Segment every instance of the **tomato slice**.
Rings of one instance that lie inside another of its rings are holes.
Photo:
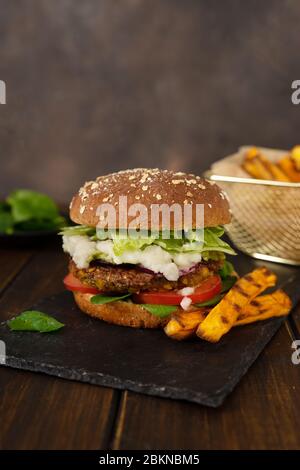
[[[97,294],[101,292],[98,289],[91,287],[85,285],[71,273],[70,273],[64,278],[63,282],[67,290],[80,292],[84,293]]]
[[[183,298],[187,297],[191,299],[193,303],[200,303],[208,300],[219,294],[221,292],[222,284],[220,276],[216,275],[208,278],[204,281],[199,286],[195,288],[194,293],[185,296],[181,294],[177,291],[159,291],[143,292],[139,294],[135,294],[133,297],[133,300],[138,303],[156,304],[167,305],[179,305]]]

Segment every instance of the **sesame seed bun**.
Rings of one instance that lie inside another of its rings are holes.
[[[161,318],[151,314],[140,305],[128,302],[118,301],[101,305],[95,305],[90,302],[91,294],[77,292],[73,292],[75,301],[81,311],[91,316],[112,324],[137,328],[161,328],[167,323],[168,318]]]
[[[150,229],[163,229],[161,218],[158,227],[151,225],[151,205],[156,204],[166,204],[170,206],[176,203],[182,207],[188,204],[192,204],[192,228],[196,228],[196,204],[204,204],[204,227],[228,224],[231,218],[229,205],[226,195],[216,183],[210,182],[199,176],[169,170],[137,168],[118,172],[96,178],[96,180],[87,182],[72,199],[70,206],[70,216],[74,223],[96,227],[99,221],[97,209],[100,204],[111,203],[116,210],[116,228],[123,228],[119,211],[119,196],[127,196],[127,206],[139,203],[145,205],[148,210],[146,225]],[[170,229],[176,228],[173,218],[171,218]],[[128,217],[127,224],[137,216]]]

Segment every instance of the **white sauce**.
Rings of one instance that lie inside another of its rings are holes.
[[[188,310],[190,306],[192,303],[192,302],[191,298],[187,297],[183,297],[182,301],[181,301],[180,305],[184,310]]]
[[[185,287],[178,291],[178,293],[184,296],[187,296],[193,294],[195,289],[192,287]]]
[[[111,240],[99,241],[91,241],[88,236],[71,235],[63,235],[63,248],[65,252],[69,253],[78,268],[87,268],[90,262],[94,258],[102,259],[117,265],[125,263],[138,264],[154,272],[163,274],[166,279],[170,281],[176,281],[180,275],[180,269],[187,269],[191,267],[196,263],[201,262],[201,254],[195,253],[191,253],[171,254],[159,246],[155,245],[148,246],[142,250],[127,250],[121,256],[116,256],[113,250],[113,243]]]

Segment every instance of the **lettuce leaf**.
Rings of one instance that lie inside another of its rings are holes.
[[[202,251],[208,252],[211,251],[218,251],[229,254],[235,254],[235,251],[231,248],[229,244],[224,241],[220,238],[223,234],[225,230],[221,227],[214,227],[212,228],[205,228],[204,231],[204,242]]]
[[[126,237],[123,233],[111,234],[107,233],[107,238],[113,239],[114,249],[115,256],[120,256],[126,251],[131,251],[143,249],[148,246],[154,244],[159,246],[170,253],[202,253],[204,259],[220,259],[224,258],[224,254],[229,254],[234,255],[235,253],[228,243],[219,238],[224,234],[224,229],[221,225],[214,227],[209,227],[202,230],[195,230],[185,233],[182,238],[175,238],[173,231],[169,239],[164,239],[161,232],[158,237],[148,235],[144,233],[140,235],[135,232],[133,237]],[[96,228],[82,225],[78,226],[65,227],[61,232],[62,235],[85,235],[96,241],[97,237]]]
[[[145,239],[143,238],[125,238],[127,239],[119,238],[114,238],[113,241],[113,250],[116,256],[120,256],[121,255],[126,251],[132,251],[141,249],[148,245],[152,244],[154,240],[154,239],[150,237]]]
[[[96,231],[94,227],[90,227],[85,225],[75,225],[73,226],[69,226],[63,227],[59,233],[61,235],[74,236],[78,235],[81,236],[86,235],[91,237],[95,235]]]

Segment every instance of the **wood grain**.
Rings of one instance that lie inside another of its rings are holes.
[[[300,305],[298,305],[298,306],[294,311],[291,318],[290,319],[290,324],[293,331],[293,333],[295,337],[295,339],[300,339]],[[300,286],[299,287],[300,289]]]
[[[117,393],[109,389],[68,381],[39,374],[28,373],[0,367],[0,389],[1,401],[0,414],[1,418],[0,435],[0,447],[7,449],[52,449],[56,448],[67,449],[89,449],[105,447],[110,436],[112,420],[115,414]],[[36,251],[24,269],[20,271],[14,282],[9,285],[0,299],[0,321],[4,320],[18,313],[43,296],[50,295],[63,289],[62,278],[67,269],[67,260],[57,245],[45,246],[43,251]],[[9,273],[8,278],[13,274]]]
[[[65,380],[56,378],[50,378],[45,375],[1,368],[0,375],[0,391],[1,395],[0,414],[1,418],[0,449],[97,449],[106,447],[116,406],[116,394],[113,390]]]
[[[32,254],[31,250],[20,250],[14,249],[6,250],[2,248],[0,251],[1,268],[0,273],[0,292],[2,292],[12,281],[29,260]]]
[[[187,403],[149,397],[127,392],[123,395],[119,417],[112,445],[114,449],[253,449],[292,449],[300,447],[300,440],[298,396],[300,388],[300,368],[291,364],[291,339],[283,326],[276,336],[221,408],[211,409]]]
[[[291,449],[300,447],[300,434],[299,427],[300,413],[297,403],[300,386],[300,367],[291,364],[291,340],[287,328],[283,327],[222,407],[215,410],[187,403],[140,395],[129,392],[116,392],[109,389],[11,369],[0,368],[0,392],[2,398],[0,408],[1,425],[0,430],[0,447],[4,449],[52,449],[56,448],[75,449],[109,448],[120,449],[219,449]],[[4,320],[24,309],[42,297],[56,293],[63,289],[62,278],[67,268],[67,260],[56,243],[35,251],[29,258],[23,253],[5,254],[7,281],[3,274],[5,289],[0,299],[0,319]],[[118,399],[122,397],[118,409]]]

